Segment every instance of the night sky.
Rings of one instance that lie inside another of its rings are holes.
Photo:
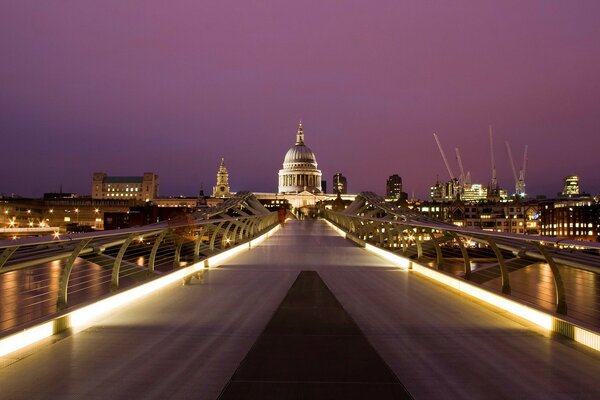
[[[387,175],[401,174],[406,192],[426,199],[437,175],[449,179],[432,134],[437,131],[457,175],[454,147],[460,148],[465,166],[475,181],[486,184],[491,180],[487,128],[493,124],[499,184],[514,191],[514,184],[503,141],[508,140],[519,165],[525,144],[530,145],[526,184],[530,194],[554,194],[560,190],[564,175],[579,174],[585,191],[600,193],[599,151],[600,136],[600,1],[310,1],[86,1],[33,1],[5,0],[0,3],[0,124],[1,144],[0,193],[33,196],[57,190],[90,194],[92,172],[103,171],[111,175],[138,175],[151,170],[161,177],[161,195],[195,195],[202,183],[206,192],[211,192],[221,156],[226,159],[232,190],[275,191],[283,157],[295,140],[297,120],[303,120],[306,143],[314,151],[330,191],[332,174],[342,172],[348,179],[350,192],[369,190],[383,194]]]

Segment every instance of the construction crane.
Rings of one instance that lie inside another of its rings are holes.
[[[493,142],[493,138],[492,127],[493,126],[489,125],[489,139],[490,147],[491,163],[492,173],[491,182],[491,186],[490,188],[492,193],[496,193],[498,191],[498,187],[496,171],[495,160]]]
[[[519,172],[519,177],[517,187],[518,185],[517,190],[519,194],[523,197],[525,197],[526,193],[525,174],[526,173],[527,159],[528,146],[526,144],[524,150],[522,169]]]
[[[434,137],[438,147],[443,160],[449,174],[451,180],[455,180],[454,174],[453,174],[445,154],[441,144],[438,137],[436,133],[433,133]]]
[[[460,186],[451,169],[444,151],[438,137],[436,133],[433,133],[434,137],[441,155],[448,172],[453,185],[453,187],[454,193],[458,193]]]
[[[516,196],[521,197],[525,197],[526,193],[525,189],[526,187],[525,183],[525,179],[527,156],[528,147],[526,144],[523,159],[523,165],[518,174],[517,173],[510,145],[507,141],[505,142],[515,182],[515,192]]]
[[[458,148],[455,148],[456,157],[459,167],[460,171],[459,182],[463,185],[464,185],[465,179],[465,174],[460,153]]]
[[[459,181],[461,184],[463,188],[469,187],[471,183],[471,176],[469,171],[465,172],[463,166],[462,160],[459,149],[455,147],[455,151],[457,160],[461,174],[460,173]]]

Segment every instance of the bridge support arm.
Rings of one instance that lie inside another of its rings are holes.
[[[505,262],[505,260],[500,250],[494,240],[490,237],[486,235],[485,239],[497,258],[501,273],[502,285],[502,292],[506,294],[510,294],[511,290],[508,271]]]
[[[57,310],[61,310],[68,307],[67,299],[68,291],[68,284],[73,267],[74,262],[81,252],[89,243],[92,239],[84,239],[79,242],[70,255],[62,272],[59,285],[59,289],[57,303]]]
[[[139,236],[139,233],[134,233],[127,237],[127,239],[123,243],[115,259],[112,270],[111,283],[111,290],[117,290],[119,286],[119,276],[121,263],[124,255],[127,249],[130,244],[134,239],[134,238]]]
[[[458,244],[464,261],[464,278],[468,280],[471,276],[471,266],[468,251],[461,239],[461,237],[454,232],[448,232],[448,234],[454,238]]]
[[[167,230],[163,230],[157,237],[154,243],[150,254],[148,266],[148,273],[149,275],[153,275],[155,270],[155,261],[158,249],[160,246],[168,231]]]
[[[556,297],[556,312],[565,315],[567,314],[567,305],[565,293],[564,284],[561,276],[560,271],[556,262],[547,250],[542,244],[538,242],[534,242],[534,243],[538,250],[543,256],[546,260],[549,265],[553,275]]]
[[[20,246],[12,246],[14,247],[9,247],[4,249],[4,250],[0,256],[0,270],[8,260],[14,253],[19,247]]]

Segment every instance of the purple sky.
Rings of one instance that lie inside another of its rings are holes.
[[[103,171],[111,175],[141,175],[145,170],[160,174],[162,195],[195,194],[202,183],[210,193],[221,156],[226,158],[232,190],[276,191],[277,175],[287,149],[294,143],[297,119],[303,119],[307,144],[315,153],[330,190],[332,174],[340,172],[347,176],[351,192],[367,190],[383,193],[387,176],[396,173],[403,177],[405,191],[425,199],[436,176],[448,178],[432,134],[437,131],[457,175],[454,147],[460,148],[464,164],[476,182],[489,183],[490,173],[487,126],[493,124],[500,186],[515,189],[503,141],[509,140],[519,165],[524,145],[529,144],[528,193],[556,194],[565,175],[579,174],[585,191],[600,193],[600,42],[600,1],[361,1],[179,1],[79,0],[50,2],[9,0],[0,3],[0,129],[1,137],[0,192],[32,196],[59,189],[89,194],[92,172]]]

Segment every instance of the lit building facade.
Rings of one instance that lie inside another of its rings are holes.
[[[333,177],[333,193],[336,194],[347,194],[347,179],[344,175],[340,173],[336,173]]]
[[[598,241],[600,229],[600,205],[590,198],[586,199],[581,199],[542,203],[540,208],[541,224],[541,235],[554,237],[588,241]]]
[[[395,174],[390,176],[389,176],[386,182],[386,198],[391,199],[400,199],[402,192],[402,179],[399,175]]]
[[[92,183],[92,199],[132,200],[145,202],[153,200],[159,196],[159,176],[151,172],[144,173],[143,176],[108,176],[106,173],[98,172],[93,174]]]
[[[317,169],[318,165],[314,154],[305,144],[302,123],[300,120],[298,127],[295,145],[289,149],[284,158],[283,167],[279,172],[278,193],[297,193],[308,192],[313,194],[317,194],[321,193],[321,171]]]
[[[538,234],[540,230],[539,205],[534,202],[523,203],[519,202],[487,204],[475,203],[465,203],[461,201],[450,202],[424,202],[414,206],[414,209],[430,217],[459,226],[497,232],[502,232],[522,234]]]
[[[579,177],[575,175],[571,175],[573,176],[568,176],[563,179],[563,189],[560,196],[567,197],[576,197],[580,196]]]

